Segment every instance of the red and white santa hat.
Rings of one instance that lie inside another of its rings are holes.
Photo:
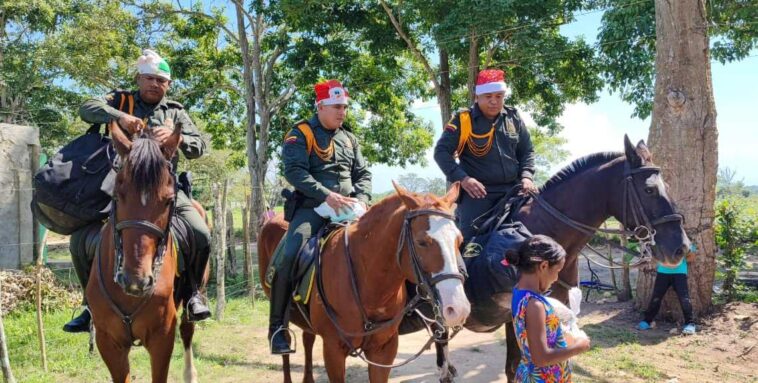
[[[475,92],[477,96],[484,94],[498,92],[506,92],[506,95],[509,90],[504,80],[504,71],[497,69],[487,69],[480,72],[477,77],[477,82]]]
[[[338,80],[326,80],[315,85],[314,88],[316,95],[316,106],[323,105],[348,105],[349,95],[347,89],[346,90]]]

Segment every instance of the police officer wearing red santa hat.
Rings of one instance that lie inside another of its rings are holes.
[[[336,211],[361,203],[365,205],[370,201],[371,185],[371,175],[356,138],[343,124],[347,114],[349,95],[346,89],[336,80],[328,80],[315,85],[317,113],[309,120],[298,122],[285,137],[282,154],[285,178],[295,188],[295,192],[285,208],[285,218],[290,222],[282,255],[271,277],[271,298],[269,328],[269,340],[273,354],[285,354],[293,352],[287,339],[288,309],[293,290],[291,276],[293,264],[301,247],[325,225],[328,221],[315,212],[314,208],[325,202]]]
[[[489,69],[480,72],[477,77],[476,94],[476,102],[472,107],[459,110],[445,126],[442,134],[435,147],[434,158],[449,182],[459,181],[466,193],[462,193],[456,211],[459,227],[466,243],[476,234],[477,226],[483,222],[485,214],[519,182],[525,191],[538,191],[533,182],[535,167],[535,158],[533,146],[527,129],[515,108],[504,105],[504,100],[508,93],[503,70]]]

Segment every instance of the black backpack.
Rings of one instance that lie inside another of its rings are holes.
[[[67,235],[95,221],[101,221],[107,217],[111,199],[109,186],[103,184],[107,177],[111,183],[115,174],[111,168],[117,156],[108,136],[108,128],[101,134],[99,124],[94,124],[88,131],[65,146],[37,171],[33,179],[34,192],[31,204],[32,212],[42,225],[54,232]],[[111,106],[115,106],[117,99],[119,110],[133,114],[134,100],[132,93],[116,92]]]

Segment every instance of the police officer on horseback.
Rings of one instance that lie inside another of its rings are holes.
[[[461,193],[456,213],[460,229],[466,244],[476,233],[475,224],[503,197],[520,182],[524,191],[538,191],[533,182],[535,167],[535,159],[533,146],[527,129],[515,108],[503,105],[508,89],[504,80],[504,71],[489,69],[480,72],[477,77],[476,94],[476,102],[472,107],[461,109],[445,126],[442,134],[435,147],[434,158],[449,182],[460,181],[465,193]]]
[[[369,202],[371,189],[371,174],[361,152],[356,138],[343,124],[347,114],[348,92],[337,80],[328,80],[315,85],[317,114],[309,120],[298,122],[285,137],[282,154],[285,178],[295,189],[285,205],[285,218],[290,224],[284,239],[283,259],[278,263],[271,285],[271,298],[269,328],[269,338],[272,354],[285,354],[293,352],[287,338],[288,308],[293,292],[293,263],[303,245],[321,229],[328,221],[313,210],[324,202],[336,212],[351,208],[357,203],[365,205]]]
[[[133,136],[145,128],[151,131],[155,139],[161,143],[171,136],[174,124],[180,124],[182,128],[179,147],[187,159],[194,159],[202,156],[205,150],[205,144],[200,135],[198,130],[180,103],[168,99],[164,96],[171,86],[171,72],[168,63],[154,51],[145,49],[139,58],[136,67],[137,71],[136,80],[138,91],[114,91],[99,99],[88,100],[79,108],[82,120],[94,124],[107,124],[115,120],[126,133]],[[210,247],[210,232],[205,221],[192,204],[191,197],[182,190],[178,190],[176,197],[176,215],[189,223],[194,239],[194,254],[186,255],[189,286],[185,290],[190,292],[184,298],[189,319],[194,321],[208,318],[211,314],[205,299],[198,290],[208,259]],[[76,271],[83,289],[87,283],[92,262],[80,241],[88,240],[84,232],[91,227],[86,227],[72,234],[70,247]],[[89,332],[90,312],[86,310],[63,327],[65,332]],[[178,160],[178,155],[171,159],[174,171]]]

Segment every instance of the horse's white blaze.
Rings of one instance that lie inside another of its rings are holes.
[[[470,312],[470,304],[465,295],[462,282],[457,279],[448,279],[439,282],[436,286],[440,294],[442,306],[442,312],[447,325],[453,326],[462,325]],[[437,241],[442,253],[444,260],[444,268],[439,272],[431,274],[433,277],[441,273],[458,273],[458,267],[456,253],[456,239],[459,232],[454,223],[450,220],[446,218],[435,216],[429,216],[429,222],[430,228],[427,234],[436,241]]]
[[[148,197],[148,193],[146,192],[142,192],[141,195],[141,200],[142,206],[146,206]]]
[[[667,199],[668,199],[665,184],[660,174],[653,174],[647,178],[645,182],[647,187],[656,188],[658,189],[658,194]]]
[[[185,364],[184,373],[184,383],[198,383],[197,376],[197,372],[194,365],[194,360],[193,353],[191,345],[184,349],[184,360]]]

